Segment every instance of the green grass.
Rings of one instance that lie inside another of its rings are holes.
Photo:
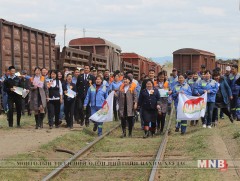
[[[39,148],[34,152],[14,155],[8,158],[1,162],[5,167],[8,166],[11,168],[7,169],[0,169],[0,176],[1,180],[20,180],[18,181],[25,180],[40,180],[52,170],[57,166],[54,165],[47,167],[43,166],[41,167],[32,165],[26,168],[21,167],[17,165],[17,161],[37,161],[41,162],[46,161],[57,161],[60,163],[70,157],[72,156],[65,153],[55,152],[55,148],[60,148],[69,150],[75,152],[84,147],[92,141],[97,137],[97,133],[92,131],[93,123],[89,127],[82,130],[75,130],[67,132],[65,135],[57,137],[57,138],[47,143],[48,144],[39,145]],[[27,127],[35,124],[32,117],[24,116],[22,120],[22,128]],[[103,133],[109,130],[117,124],[116,122],[110,122],[103,125]],[[8,128],[6,123],[2,124],[4,131],[10,131],[13,130]],[[2,116],[0,118],[1,124],[6,117]],[[15,129],[17,128],[12,128]]]
[[[14,126],[13,128],[9,128],[8,125],[7,117],[6,114],[2,114],[1,116],[0,114],[0,127],[5,130],[9,130],[14,129],[15,126],[16,128],[16,114],[14,114],[13,119],[13,126]],[[25,114],[24,116],[21,116],[21,121],[20,123],[23,128],[25,127],[34,126],[35,124],[34,116],[29,116]]]
[[[186,160],[187,165],[179,168],[173,168],[161,169],[159,172],[160,175],[159,180],[164,180],[168,181],[177,180],[191,181],[206,180],[223,180],[227,178],[222,176],[226,173],[220,171],[216,169],[197,169],[197,160],[202,159],[211,159],[216,157],[216,150],[212,146],[212,138],[217,134],[221,135],[227,147],[231,150],[233,158],[239,158],[240,144],[240,138],[239,123],[237,122],[233,124],[225,120],[220,120],[220,123],[217,128],[207,129],[201,128],[201,125],[193,127],[187,126],[187,133],[183,136],[178,133],[172,132],[169,138],[168,144],[166,150],[166,160],[170,158],[174,159],[178,159],[183,161]],[[175,126],[173,123],[172,128],[173,131]],[[232,145],[236,146],[232,149]],[[172,120],[175,121],[175,118]]]
[[[131,162],[150,162],[154,161],[159,147],[161,142],[162,136],[156,135],[154,138],[150,137],[146,139],[142,139],[144,132],[138,128],[140,128],[140,124],[139,122],[135,124],[135,128],[133,131],[132,138],[120,138],[121,134],[121,128],[119,128],[100,142],[95,145],[88,155],[87,155],[79,159],[87,159],[91,161],[95,161],[116,162],[120,161],[120,163],[127,162],[127,163]],[[103,166],[88,166],[82,167],[78,169],[70,169],[66,170],[56,177],[54,180],[75,180],[79,179],[82,180],[137,180],[147,180],[150,174],[153,165],[148,164],[142,165],[141,164],[137,165]],[[81,176],[84,175],[84,177]]]

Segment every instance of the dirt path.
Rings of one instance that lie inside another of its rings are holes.
[[[33,128],[26,128],[22,129],[4,130],[0,130],[0,159],[5,158],[12,155],[18,154],[35,151],[40,145],[48,143],[48,142],[53,140],[58,137],[62,136],[70,132],[70,130],[68,129],[62,128],[49,130],[49,129],[36,130]]]
[[[230,181],[238,180],[239,178],[237,174],[235,169],[234,168],[234,161],[233,161],[231,156],[225,143],[220,135],[220,129],[218,130],[214,130],[214,135],[212,137],[212,143],[215,150],[216,156],[216,158],[220,159],[224,159],[227,160],[228,167],[229,167],[227,171],[223,172],[222,175],[223,180],[227,180],[225,181],[232,180]]]

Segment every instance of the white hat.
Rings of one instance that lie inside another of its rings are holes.
[[[226,69],[226,71],[231,71],[231,67],[229,66],[227,66]]]

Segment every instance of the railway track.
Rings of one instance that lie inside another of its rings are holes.
[[[146,180],[146,176],[149,176],[149,170],[152,170],[150,175],[149,180],[154,180],[156,176],[157,167],[153,164],[152,168],[147,164],[157,162],[162,160],[166,146],[169,132],[171,124],[172,115],[173,113],[171,112],[168,123],[166,132],[163,137],[156,136],[153,138],[146,139],[142,139],[142,132],[137,127],[133,132],[133,138],[120,139],[119,136],[121,133],[120,124],[113,128],[102,136],[97,138],[87,146],[81,149],[74,155],[65,161],[58,167],[49,174],[42,179],[42,181],[47,181],[56,178],[56,180],[61,179],[74,178],[74,177],[78,178],[82,175],[91,180],[94,180],[90,174],[88,178],[88,170],[96,169],[96,175],[102,175],[97,173],[106,170],[111,170],[112,173],[109,173],[108,177],[112,180],[116,179],[115,176],[120,174],[122,179],[127,180],[134,176],[132,175],[140,175],[140,178],[144,178]],[[87,169],[79,167],[77,169],[68,165],[74,161],[78,162],[87,161],[92,162],[90,161],[98,161],[104,163],[103,167],[97,167],[94,164],[93,167],[88,167]],[[106,167],[105,163],[111,163],[112,165]],[[143,169],[147,170],[146,173],[141,173]],[[125,164],[120,166],[119,163],[125,163]],[[148,145],[152,146],[148,149]],[[99,146],[96,148],[97,144]],[[118,171],[122,173],[117,173]],[[130,164],[126,164],[128,162]]]
[[[171,122],[173,113],[173,109],[172,107],[167,127],[167,131],[166,129],[163,139],[161,143],[156,157],[154,163],[157,163],[163,160],[166,147],[168,140],[168,134],[169,136],[172,120]],[[154,164],[154,165],[151,172],[149,179],[149,181],[153,181],[157,179],[158,179],[157,176],[157,170],[159,166],[157,165],[159,164]]]
[[[48,175],[41,180],[43,181],[47,181],[53,178],[58,174],[65,168],[69,165],[68,164],[75,160],[86,152],[97,143],[112,132],[113,131],[119,127],[121,125],[119,124],[113,128],[106,133],[99,137],[95,139],[95,140],[85,147],[81,149],[75,154],[71,157],[65,161],[58,167],[54,170]]]

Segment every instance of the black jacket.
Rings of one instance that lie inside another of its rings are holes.
[[[139,107],[146,110],[151,110],[155,109],[156,110],[160,100],[160,95],[158,90],[154,88],[153,90],[154,90],[153,94],[149,94],[147,90],[148,89],[143,89],[140,93],[138,103]]]
[[[93,84],[95,83],[95,79],[93,75],[89,74],[88,75],[87,80],[84,80],[84,74],[80,74],[82,75],[79,75],[77,80],[76,87],[78,95],[79,98],[84,99],[85,99],[85,98],[87,94],[88,89],[90,86],[90,81],[92,85]]]
[[[30,88],[30,80],[23,78],[21,78],[21,83],[23,88],[27,90],[31,89]]]
[[[21,96],[12,91],[10,89],[14,87],[14,86],[18,87],[22,87],[23,89],[23,85],[21,79],[19,77],[15,76],[12,80],[12,78],[6,78],[4,82],[4,92],[8,92],[7,93],[9,97],[16,96]]]
[[[64,101],[68,101],[73,99],[75,98],[71,98],[67,96],[66,96],[64,92],[68,90],[67,85],[68,85],[67,82],[64,82],[62,85],[64,97]],[[76,92],[76,85],[73,83],[72,83],[69,85],[73,87],[72,88],[71,90],[75,92]]]

